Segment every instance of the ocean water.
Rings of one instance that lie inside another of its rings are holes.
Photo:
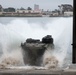
[[[40,39],[41,41],[42,37],[43,37],[47,35],[52,35],[53,39],[54,37],[54,42],[55,48],[53,52],[52,53],[50,52],[45,53],[45,57],[49,56],[48,55],[48,53],[53,56],[54,56],[58,59],[59,63],[60,66],[63,67],[67,66],[72,63],[72,45],[71,47],[72,41],[72,32],[73,22],[73,18],[71,17],[52,17],[50,18],[46,17],[38,18],[40,17],[36,18],[37,17],[33,18],[32,17],[30,18],[26,18],[28,17],[24,18],[4,17],[2,18],[1,16],[0,21],[0,64],[6,66],[26,66],[26,64],[24,64],[22,50],[20,46],[23,41],[24,43],[27,38]]]

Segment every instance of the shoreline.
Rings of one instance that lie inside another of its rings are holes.
[[[74,17],[72,16],[3,16],[5,15],[1,16],[0,14],[0,17]]]

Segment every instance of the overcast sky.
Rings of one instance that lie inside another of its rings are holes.
[[[58,5],[65,4],[69,4],[73,5],[73,0],[0,0],[0,3],[3,7],[4,8],[12,7],[17,8],[21,8],[22,7],[26,9],[27,7],[31,7],[34,8],[34,4],[38,4],[40,9],[49,10],[47,9],[51,10],[58,9]]]

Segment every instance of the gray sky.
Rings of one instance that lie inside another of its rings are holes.
[[[73,5],[73,0],[0,0],[0,4],[4,7],[3,8],[11,7],[20,8],[22,7],[26,9],[26,8],[30,6],[30,7],[34,8],[34,4],[38,4],[40,8],[40,9],[49,10],[47,9],[51,10],[58,9],[58,5],[65,4],[69,4]]]

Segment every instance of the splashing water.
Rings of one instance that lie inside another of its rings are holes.
[[[15,19],[6,24],[4,24],[0,23],[0,64],[4,63],[5,65],[6,63],[6,66],[10,64],[10,65],[14,66],[18,65],[20,66],[24,65],[22,51],[20,47],[21,42],[26,42],[24,41],[28,38],[40,39],[40,41],[42,37],[46,35],[48,35],[48,34],[53,36],[54,40],[55,49],[54,50],[50,50],[50,48],[48,48],[48,49],[45,53],[43,57],[43,61],[46,57],[55,56],[59,62],[59,64],[61,67],[64,66],[65,63],[67,65],[71,63],[71,55],[72,51],[71,51],[72,35],[72,18],[59,18],[51,21],[50,20],[46,23],[45,24],[39,23],[33,23],[35,22],[29,23],[27,19],[26,20],[24,19]]]

